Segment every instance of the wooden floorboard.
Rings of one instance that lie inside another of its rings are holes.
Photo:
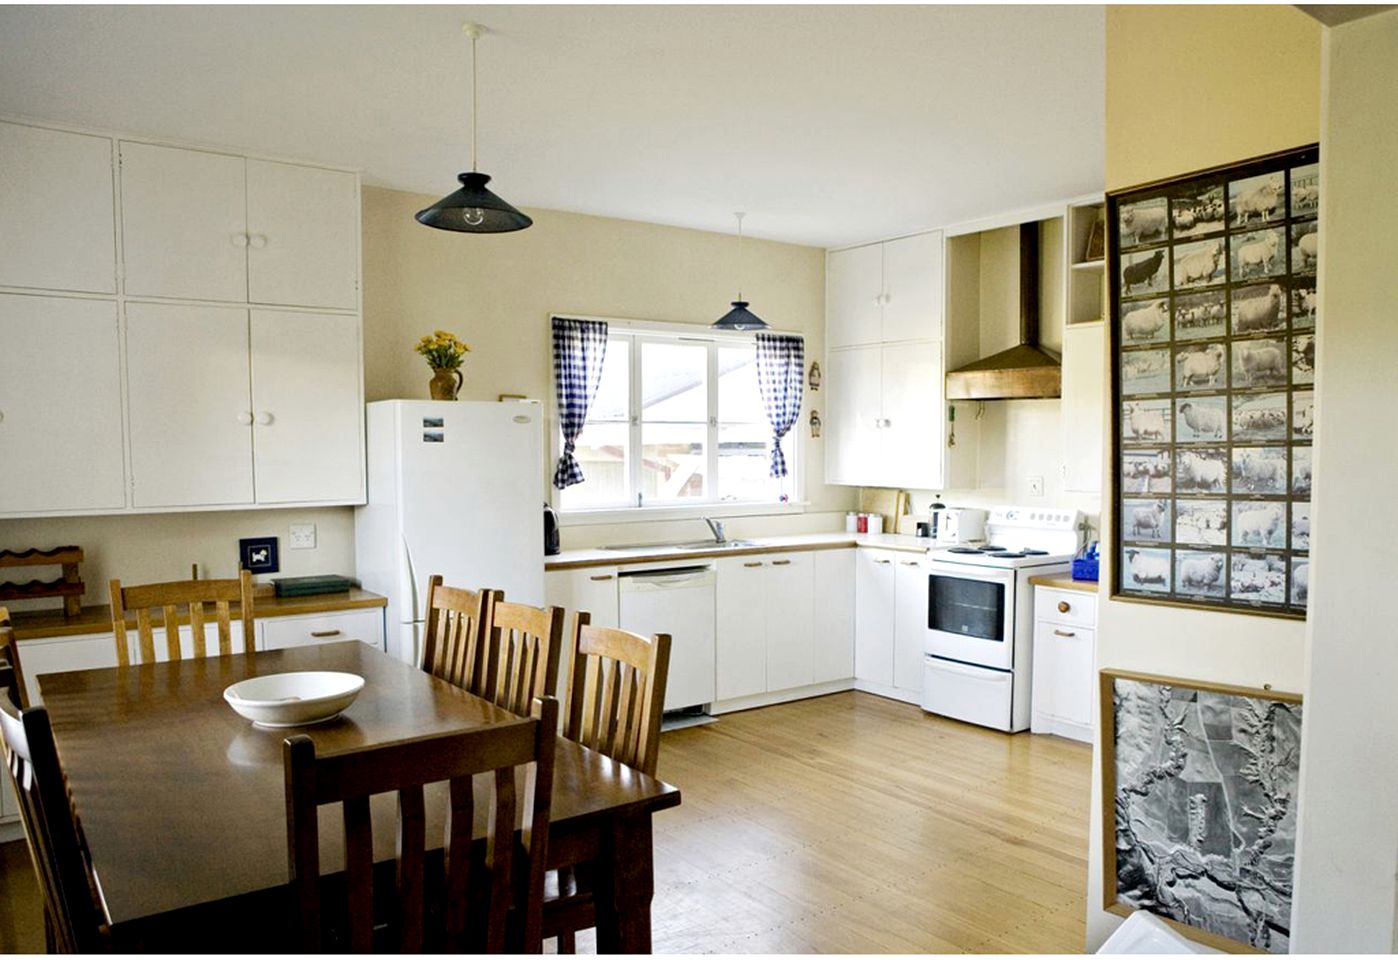
[[[716,723],[663,734],[659,775],[683,789],[683,805],[657,815],[655,823],[656,896],[652,910],[656,953],[1078,953],[1083,949],[1084,932],[1090,748],[1054,737],[1003,734],[926,715],[918,707],[852,691],[723,717]],[[0,846],[0,951],[35,952],[43,948],[37,893],[23,843]],[[593,952],[595,941],[590,930],[577,938],[579,952]]]

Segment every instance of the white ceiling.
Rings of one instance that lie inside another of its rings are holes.
[[[7,6],[0,9],[0,112],[361,168],[366,182],[442,196],[456,187],[455,174],[469,166],[468,43],[459,31],[463,20],[479,20],[490,32],[480,40],[480,168],[511,203],[731,232],[733,210],[745,210],[751,235],[817,245],[836,245],[888,236],[1099,190],[1103,183],[1104,28],[1101,6],[488,6],[154,7]]]

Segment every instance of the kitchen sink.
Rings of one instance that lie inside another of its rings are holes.
[[[664,542],[610,545],[600,548],[606,550],[662,549],[683,550],[714,549],[718,550],[759,546],[758,541],[739,539],[733,539],[720,542],[710,539],[705,540],[674,542]]]

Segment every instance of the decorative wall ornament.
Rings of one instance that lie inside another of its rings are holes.
[[[809,424],[812,438],[820,438],[823,423],[817,410],[812,409],[809,418]]]
[[[822,373],[818,362],[813,361],[810,367],[808,379],[808,383],[809,389],[813,392],[819,391],[823,380]]]
[[[1113,597],[1302,618],[1308,595],[1311,465],[1313,430],[1319,184],[1318,148],[1311,146],[1107,195],[1108,260],[1113,368]]]
[[[1299,695],[1124,672],[1100,672],[1103,796],[1113,804],[1103,820],[1104,909],[1124,915],[1141,908],[1204,933],[1202,939],[1225,938],[1273,953],[1288,953],[1293,882],[1302,709]]]

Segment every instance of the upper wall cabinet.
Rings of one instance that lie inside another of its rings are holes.
[[[827,343],[830,348],[871,345],[888,342],[934,339],[942,338],[943,266],[943,234],[936,232],[831,252],[827,259]]]
[[[112,182],[112,143],[110,139],[13,123],[0,123],[0,286],[111,294],[116,290],[115,215]]]
[[[358,304],[358,185],[354,174],[299,165],[249,159],[225,154],[123,141],[120,145],[124,290],[128,296],[156,297],[318,307],[353,310]]]

